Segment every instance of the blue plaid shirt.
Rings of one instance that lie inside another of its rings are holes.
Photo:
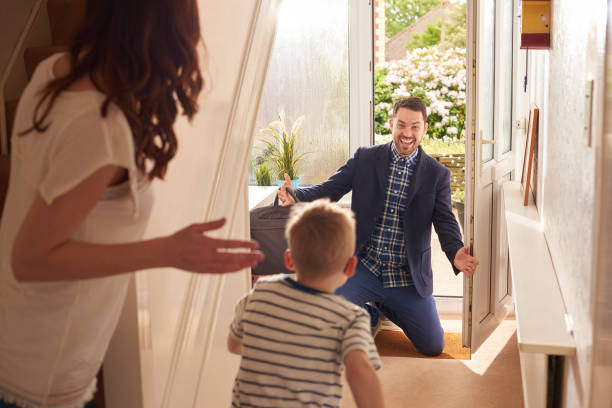
[[[392,156],[389,167],[388,183],[382,215],[378,217],[375,228],[359,257],[361,262],[374,274],[382,279],[383,287],[405,287],[413,284],[406,260],[406,252],[403,228],[403,220],[406,207],[406,197],[411,178],[415,168],[418,150],[408,157],[402,157],[392,142]]]

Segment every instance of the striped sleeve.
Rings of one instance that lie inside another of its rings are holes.
[[[341,354],[343,360],[350,351],[356,350],[360,350],[364,351],[373,367],[377,370],[381,368],[381,362],[373,339],[371,334],[370,321],[369,315],[364,310],[359,310],[354,319],[349,325],[344,334],[341,346]]]
[[[245,310],[248,297],[251,294],[249,293],[240,300],[237,304],[235,308],[234,318],[230,326],[230,332],[235,339],[239,341],[242,341],[244,330],[242,319]]]

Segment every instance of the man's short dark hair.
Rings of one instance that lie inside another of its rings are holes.
[[[395,118],[400,108],[406,108],[413,111],[420,111],[423,116],[424,123],[427,123],[427,109],[424,103],[420,98],[416,97],[410,97],[406,98],[399,99],[394,105],[393,112],[393,118]]]

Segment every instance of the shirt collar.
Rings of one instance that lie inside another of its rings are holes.
[[[392,158],[391,163],[395,163],[399,161],[404,158],[397,150],[394,142],[393,141],[391,142],[392,148]],[[407,164],[410,165],[414,162],[418,154],[419,149],[418,148],[409,156],[405,157],[406,161]]]

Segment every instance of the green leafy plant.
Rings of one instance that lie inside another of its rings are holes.
[[[388,120],[391,116],[394,86],[390,83],[385,82],[389,68],[383,68],[376,65],[374,73],[374,97],[375,109],[374,113],[375,135],[390,135],[390,131],[387,126]]]
[[[407,49],[412,50],[419,48],[424,48],[439,45],[442,49],[447,48],[465,48],[466,42],[466,5],[464,1],[458,3],[449,5],[447,18],[444,26],[445,36],[444,34],[445,42],[441,43],[442,22],[439,18],[436,23],[427,25],[425,31],[421,34],[413,34],[413,40],[405,46]]]
[[[464,201],[465,195],[465,191],[462,189],[457,188],[452,194],[452,201],[456,202],[460,202],[463,203]]]
[[[429,11],[440,4],[440,0],[387,0],[385,3],[385,14],[386,18],[385,25],[387,38],[391,38],[417,20]]]
[[[428,24],[425,31],[421,34],[413,34],[413,40],[405,46],[407,49],[412,50],[418,48],[424,48],[434,46],[440,44],[441,34],[441,21],[439,20],[434,24]]]
[[[271,185],[271,177],[269,161],[264,159],[260,164],[253,164],[254,175],[259,186],[267,186]]]
[[[442,155],[465,154],[465,143],[462,141],[457,141],[457,140],[448,138],[444,139],[438,139],[431,137],[424,137],[422,141],[421,145],[425,152],[431,155]]]
[[[264,154],[270,160],[272,167],[272,175],[280,180],[284,178],[284,173],[288,174],[292,180],[298,179],[298,164],[305,154],[298,154],[296,148],[296,141],[299,134],[303,128],[302,125],[304,115],[295,120],[289,132],[286,122],[286,117],[284,111],[280,111],[278,120],[269,123],[267,127],[260,130],[264,136],[262,140],[265,146]]]

